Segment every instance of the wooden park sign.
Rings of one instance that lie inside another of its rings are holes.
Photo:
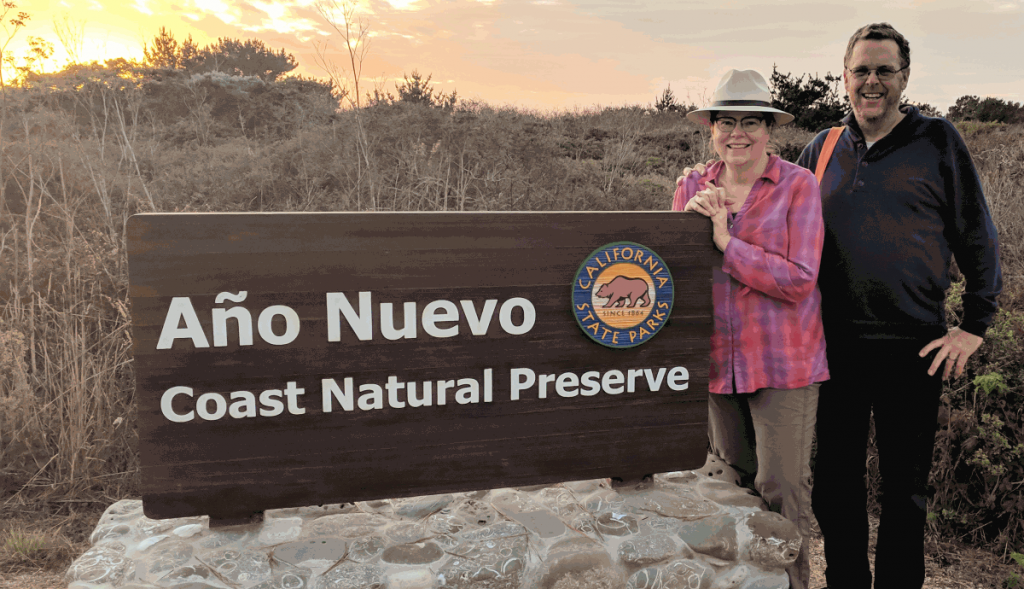
[[[266,509],[506,487],[605,477],[635,478],[652,473],[700,467],[705,458],[710,333],[712,328],[711,267],[722,259],[712,244],[709,222],[699,215],[661,212],[613,213],[402,213],[142,214],[129,219],[129,268],[144,510],[152,519],[207,514],[217,522],[243,520]]]

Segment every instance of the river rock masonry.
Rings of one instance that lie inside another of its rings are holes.
[[[613,487],[608,478],[559,484],[267,511],[262,523],[210,529],[206,516],[153,521],[143,515],[141,500],[122,500],[107,508],[91,537],[92,547],[67,570],[69,589],[561,589],[587,589],[585,578],[612,580],[599,586],[632,589],[784,589],[790,585],[784,569],[795,561],[802,541],[794,525],[778,514],[765,510],[762,500],[734,483],[694,471],[659,474],[641,484]]]

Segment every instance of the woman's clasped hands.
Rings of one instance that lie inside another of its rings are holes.
[[[697,212],[710,218],[712,222],[714,242],[723,253],[730,238],[728,230],[729,210],[730,202],[727,198],[725,189],[715,186],[713,182],[708,181],[707,188],[696,193],[686,204],[683,210]]]
[[[685,205],[684,211],[695,211],[713,219],[715,216],[727,213],[729,204],[727,200],[725,188],[716,187],[713,182],[709,181],[706,188],[696,193]]]

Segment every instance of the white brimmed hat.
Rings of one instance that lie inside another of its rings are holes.
[[[776,124],[783,125],[793,121],[794,116],[771,106],[771,94],[767,83],[762,75],[754,70],[733,70],[728,71],[721,80],[712,97],[712,104],[708,107],[689,112],[686,116],[689,120],[710,126],[711,113],[717,111],[735,111],[768,112],[774,114]]]

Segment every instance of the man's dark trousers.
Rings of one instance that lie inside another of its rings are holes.
[[[935,337],[907,339],[871,339],[830,335],[826,323],[826,338],[831,379],[822,385],[817,412],[817,440],[812,505],[825,540],[826,578],[829,589],[870,589],[872,582],[868,559],[868,523],[866,509],[866,451],[870,417],[873,411],[882,482],[881,511],[875,560],[875,589],[913,589],[922,587],[925,575],[923,541],[928,498],[931,494],[928,479],[934,445],[938,407],[942,390],[941,367],[933,377],[926,374],[935,353],[919,359],[918,352]]]

